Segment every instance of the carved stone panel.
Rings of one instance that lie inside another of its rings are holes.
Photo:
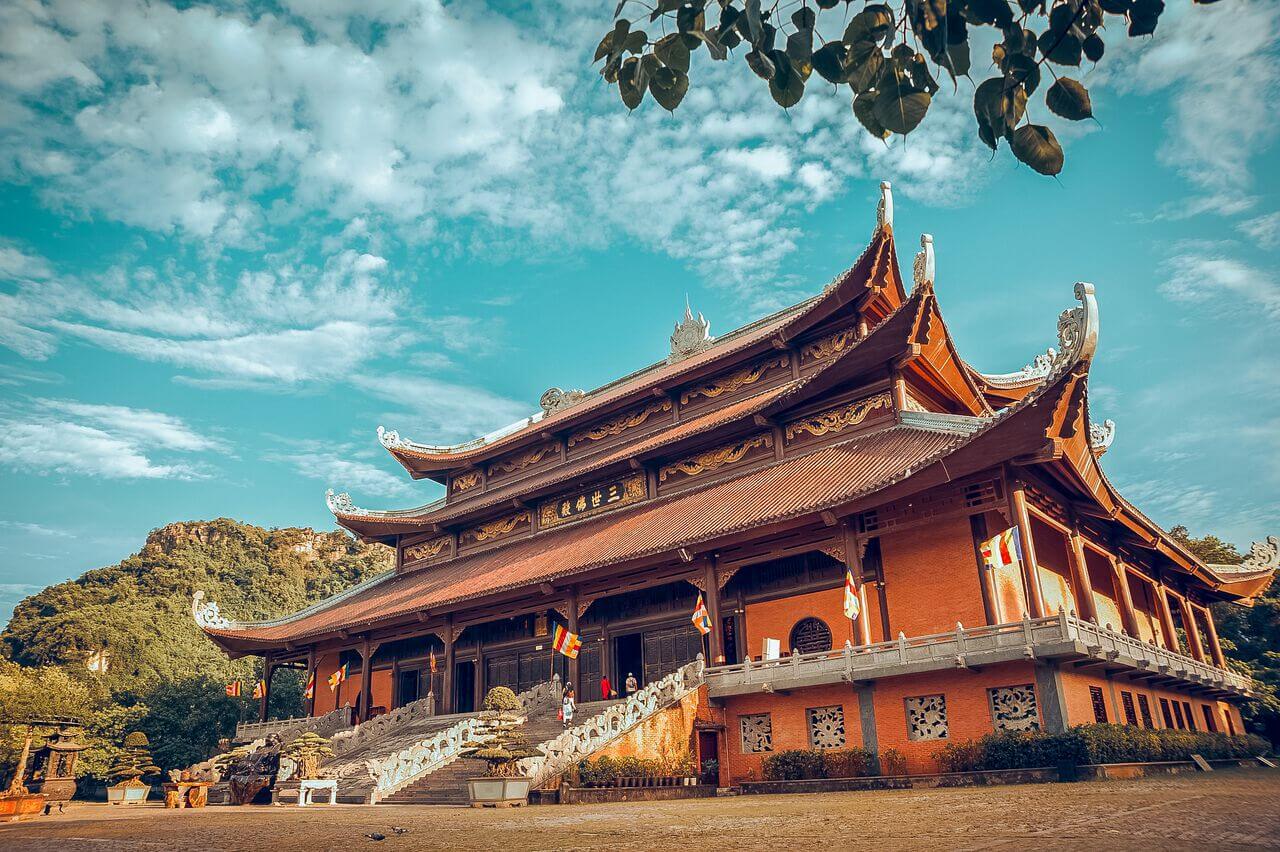
[[[1030,684],[993,688],[988,690],[994,729],[998,731],[1025,731],[1038,730],[1040,726],[1035,688]]]
[[[567,443],[570,449],[585,442],[596,442],[611,437],[619,435],[628,430],[642,425],[654,415],[663,412],[669,412],[673,406],[670,399],[652,402],[647,405],[631,409],[614,417],[571,434]]]
[[[739,716],[742,753],[760,753],[773,751],[771,717],[770,713],[754,714]]]
[[[837,749],[846,747],[845,719],[843,706],[837,705],[825,707],[809,708],[806,711],[811,746],[816,749]]]
[[[940,694],[904,698],[909,740],[920,741],[944,739],[948,737],[948,727],[945,696]]]
[[[857,400],[811,415],[791,421],[785,426],[785,437],[788,442],[795,440],[798,436],[807,435],[818,437],[833,433],[837,433],[858,425],[865,421],[872,412],[878,409],[892,411],[892,398],[887,391],[873,396]]]
[[[699,398],[712,399],[755,384],[775,369],[786,368],[789,364],[789,356],[784,354],[768,358],[738,370],[718,376],[704,384],[690,388],[682,392],[680,398],[681,404],[685,405]]]

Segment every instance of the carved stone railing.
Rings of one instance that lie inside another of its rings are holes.
[[[332,746],[335,756],[341,757],[367,745],[398,728],[406,724],[423,720],[434,716],[434,695],[429,695],[357,725],[333,737]]]
[[[472,741],[483,742],[489,735],[481,717],[477,714],[456,717],[456,721],[409,746],[387,754],[339,766],[336,771],[343,798],[359,795],[371,804],[386,798],[437,769],[458,759],[465,743]],[[539,684],[517,695],[525,710],[525,718],[534,711],[555,706],[562,694],[558,674],[550,681]],[[395,731],[408,723],[432,717],[420,710],[414,710],[390,721],[364,737],[360,742],[368,744]],[[354,744],[335,754],[335,760],[356,750]],[[399,710],[410,710],[417,701]],[[370,722],[391,717],[391,713]],[[443,723],[451,717],[439,717]]]
[[[532,776],[534,789],[544,786],[584,759],[663,710],[671,706],[703,684],[704,663],[700,654],[698,659],[636,692],[623,701],[613,704],[597,715],[551,739],[538,745],[544,756],[526,759],[522,764],[523,775]]]
[[[322,736],[330,737],[352,726],[352,709],[343,707],[318,717],[297,717],[253,723],[237,723],[234,739],[239,742],[261,739],[273,734],[290,739],[308,731],[312,731]]]
[[[1148,672],[1192,685],[1209,687],[1248,695],[1252,681],[1246,677],[1064,613],[1054,616],[972,628],[958,625],[955,631],[908,638],[901,634],[897,640],[806,654],[796,654],[776,660],[719,666],[707,671],[707,682],[712,698],[804,687],[1033,658],[1091,659]]]

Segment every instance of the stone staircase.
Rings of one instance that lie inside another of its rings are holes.
[[[467,779],[481,775],[484,768],[483,763],[464,759],[459,759],[440,767],[380,801],[390,804],[443,804],[468,805]],[[522,728],[523,735],[532,743],[547,743],[565,733],[563,723],[557,718],[558,706],[535,708]],[[611,706],[626,703],[623,701],[600,701],[578,704],[574,719],[581,720],[596,716]]]

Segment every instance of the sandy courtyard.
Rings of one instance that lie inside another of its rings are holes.
[[[856,848],[895,850],[940,848],[973,850],[1034,848],[1049,849],[1235,849],[1280,848],[1280,771],[1252,770],[1144,781],[1014,786],[992,788],[761,796],[651,803],[543,807],[501,811],[422,806],[263,807],[168,811],[157,806],[121,811],[90,804],[74,805],[61,815],[0,828],[0,849],[38,852],[211,850],[550,850],[729,849],[812,850]],[[369,832],[387,835],[381,842],[364,837]],[[393,826],[408,830],[396,835]]]

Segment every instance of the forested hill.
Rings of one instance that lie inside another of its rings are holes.
[[[248,673],[247,663],[232,664],[201,633],[190,616],[192,594],[201,589],[232,619],[254,619],[278,616],[298,609],[392,566],[392,551],[380,545],[363,545],[341,531],[318,532],[305,528],[267,529],[226,519],[173,523],[152,532],[139,552],[116,565],[92,570],[79,578],[54,585],[21,602],[0,637],[0,653],[23,666],[65,666],[69,673],[84,672],[88,655],[105,649],[110,655],[108,670],[94,679],[110,693],[145,692],[159,683],[178,681],[198,674],[217,680]]]

